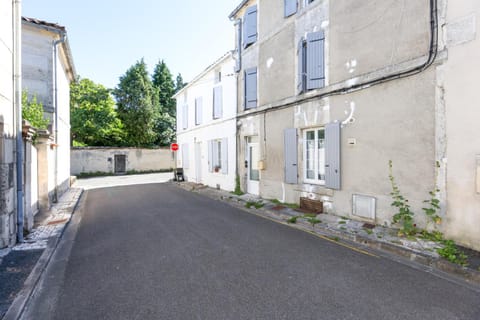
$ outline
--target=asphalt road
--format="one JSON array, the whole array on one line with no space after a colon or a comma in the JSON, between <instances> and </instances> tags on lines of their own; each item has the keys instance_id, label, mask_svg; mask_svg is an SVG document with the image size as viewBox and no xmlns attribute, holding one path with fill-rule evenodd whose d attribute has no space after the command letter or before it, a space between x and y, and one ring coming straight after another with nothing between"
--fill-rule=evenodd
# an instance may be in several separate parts
<instances>
[{"instance_id":1,"label":"asphalt road","mask_svg":"<svg viewBox=\"0 0 480 320\"><path fill-rule=\"evenodd\" d=\"M27 319L240 319L480 319L480 293L461 285L388 259L366 255L295 229L261 218L193 193L186 192L167 183L91 190L86 192L83 203L66 233L23 319Z\"/></svg>"}]
</instances>

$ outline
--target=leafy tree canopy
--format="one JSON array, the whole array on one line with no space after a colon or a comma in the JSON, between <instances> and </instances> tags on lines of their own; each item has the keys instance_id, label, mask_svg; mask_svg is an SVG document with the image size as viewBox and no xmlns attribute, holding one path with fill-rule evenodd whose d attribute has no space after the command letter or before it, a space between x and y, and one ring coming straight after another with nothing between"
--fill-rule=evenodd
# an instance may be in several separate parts
<instances>
[{"instance_id":1,"label":"leafy tree canopy","mask_svg":"<svg viewBox=\"0 0 480 320\"><path fill-rule=\"evenodd\" d=\"M115 103L111 95L110 91L103 86L85 78L72 83L70 89L70 95L71 131L73 138L72 140L74 145L100 146L122 146L124 137L123 126L115 110Z\"/></svg>"},{"instance_id":2,"label":"leafy tree canopy","mask_svg":"<svg viewBox=\"0 0 480 320\"><path fill-rule=\"evenodd\" d=\"M182 75L179 73L176 78L175 85L175 93L179 91L187 85L187 83L184 83Z\"/></svg>"},{"instance_id":3,"label":"leafy tree canopy","mask_svg":"<svg viewBox=\"0 0 480 320\"><path fill-rule=\"evenodd\" d=\"M22 91L22 118L28 121L34 128L41 129L46 129L50 122L49 120L44 118L44 111L43 106L37 99L36 94L29 100L27 91Z\"/></svg>"},{"instance_id":4,"label":"leafy tree canopy","mask_svg":"<svg viewBox=\"0 0 480 320\"><path fill-rule=\"evenodd\" d=\"M114 91L114 95L117 102L117 112L124 125L124 130L126 135L125 140L126 144L130 146L151 146L156 140L158 135L154 130L159 114L160 107L159 104L158 91L153 85L149 77L146 64L143 59L127 70L125 74L120 79L120 83Z\"/></svg>"},{"instance_id":5,"label":"leafy tree canopy","mask_svg":"<svg viewBox=\"0 0 480 320\"><path fill-rule=\"evenodd\" d=\"M166 112L171 115L175 115L175 111L176 105L175 101L172 97L175 93L175 85L170 72L167 66L163 60L162 60L155 66L152 78L153 85L158 89L159 95L159 104L162 112Z\"/></svg>"}]
</instances>

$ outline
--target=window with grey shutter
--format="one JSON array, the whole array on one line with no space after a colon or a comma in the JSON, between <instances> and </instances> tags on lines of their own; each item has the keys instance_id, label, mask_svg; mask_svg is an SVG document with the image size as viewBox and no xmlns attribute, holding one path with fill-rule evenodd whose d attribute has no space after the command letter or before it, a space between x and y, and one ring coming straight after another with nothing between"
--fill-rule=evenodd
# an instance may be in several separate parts
<instances>
[{"instance_id":1,"label":"window with grey shutter","mask_svg":"<svg viewBox=\"0 0 480 320\"><path fill-rule=\"evenodd\" d=\"M248 109L257 107L257 68L250 68L245 71L245 82L244 86L245 88L245 109Z\"/></svg>"},{"instance_id":2,"label":"window with grey shutter","mask_svg":"<svg viewBox=\"0 0 480 320\"><path fill-rule=\"evenodd\" d=\"M305 41L303 38L299 41L297 50L298 64L297 69L298 73L297 75L298 79L297 88L299 94L305 92L306 86L306 50Z\"/></svg>"},{"instance_id":3,"label":"window with grey shutter","mask_svg":"<svg viewBox=\"0 0 480 320\"><path fill-rule=\"evenodd\" d=\"M284 13L285 17L288 17L296 13L297 11L297 0L284 0Z\"/></svg>"},{"instance_id":4,"label":"window with grey shutter","mask_svg":"<svg viewBox=\"0 0 480 320\"><path fill-rule=\"evenodd\" d=\"M284 149L285 171L285 183L292 184L298 184L298 167L297 160L298 162L297 136L297 129L293 128L289 128L284 130Z\"/></svg>"},{"instance_id":5,"label":"window with grey shutter","mask_svg":"<svg viewBox=\"0 0 480 320\"><path fill-rule=\"evenodd\" d=\"M188 105L186 104L183 105L182 115L182 119L183 129L187 129L188 127Z\"/></svg>"},{"instance_id":6,"label":"window with grey shutter","mask_svg":"<svg viewBox=\"0 0 480 320\"><path fill-rule=\"evenodd\" d=\"M307 90L313 89L320 88L324 87L325 83L324 60L324 43L325 39L323 31L320 31L307 34L306 44L307 48L306 66L307 76L307 82L306 86Z\"/></svg>"},{"instance_id":7,"label":"window with grey shutter","mask_svg":"<svg viewBox=\"0 0 480 320\"><path fill-rule=\"evenodd\" d=\"M227 138L223 138L221 141L221 166L222 174L228 174L228 140Z\"/></svg>"},{"instance_id":8,"label":"window with grey shutter","mask_svg":"<svg viewBox=\"0 0 480 320\"><path fill-rule=\"evenodd\" d=\"M198 125L202 124L203 109L202 104L203 102L202 97L199 97L195 99L195 124Z\"/></svg>"},{"instance_id":9,"label":"window with grey shutter","mask_svg":"<svg viewBox=\"0 0 480 320\"><path fill-rule=\"evenodd\" d=\"M218 86L213 89L213 119L217 119L222 118L223 114L223 93L222 86Z\"/></svg>"},{"instance_id":10,"label":"window with grey shutter","mask_svg":"<svg viewBox=\"0 0 480 320\"><path fill-rule=\"evenodd\" d=\"M246 12L244 16L243 27L243 47L245 48L249 45L256 42L257 40L257 5L247 8Z\"/></svg>"},{"instance_id":11,"label":"window with grey shutter","mask_svg":"<svg viewBox=\"0 0 480 320\"><path fill-rule=\"evenodd\" d=\"M341 186L341 172L340 168L341 164L341 122L336 122L334 123L330 123L325 126L325 186L331 189L340 190Z\"/></svg>"}]
</instances>

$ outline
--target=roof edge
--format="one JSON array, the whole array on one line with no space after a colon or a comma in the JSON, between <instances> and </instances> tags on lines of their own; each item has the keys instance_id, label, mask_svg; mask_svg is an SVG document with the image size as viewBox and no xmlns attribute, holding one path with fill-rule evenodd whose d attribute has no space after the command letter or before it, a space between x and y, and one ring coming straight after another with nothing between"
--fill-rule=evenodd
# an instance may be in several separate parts
<instances>
[{"instance_id":1,"label":"roof edge","mask_svg":"<svg viewBox=\"0 0 480 320\"><path fill-rule=\"evenodd\" d=\"M184 87L172 96L172 98L175 98L180 95L186 90L195 84L199 79L223 62L228 58L233 56L233 55L232 51L229 51L226 53L215 61L215 62L210 65L199 74L195 77Z\"/></svg>"},{"instance_id":2,"label":"roof edge","mask_svg":"<svg viewBox=\"0 0 480 320\"><path fill-rule=\"evenodd\" d=\"M249 0L242 0L242 2L232 11L228 17L231 21L233 17L246 5Z\"/></svg>"}]
</instances>

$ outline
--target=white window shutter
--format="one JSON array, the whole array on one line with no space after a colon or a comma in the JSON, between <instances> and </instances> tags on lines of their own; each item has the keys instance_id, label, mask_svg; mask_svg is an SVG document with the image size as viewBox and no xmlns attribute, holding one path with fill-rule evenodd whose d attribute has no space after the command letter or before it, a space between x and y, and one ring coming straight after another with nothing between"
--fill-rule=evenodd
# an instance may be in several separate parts
<instances>
[{"instance_id":1,"label":"white window shutter","mask_svg":"<svg viewBox=\"0 0 480 320\"><path fill-rule=\"evenodd\" d=\"M227 138L223 138L221 144L221 166L222 174L228 174L228 140Z\"/></svg>"},{"instance_id":2,"label":"white window shutter","mask_svg":"<svg viewBox=\"0 0 480 320\"><path fill-rule=\"evenodd\" d=\"M186 144L182 144L182 165L184 169L188 169L189 167L189 153L188 144L184 143Z\"/></svg>"},{"instance_id":3,"label":"white window shutter","mask_svg":"<svg viewBox=\"0 0 480 320\"><path fill-rule=\"evenodd\" d=\"M208 143L208 168L209 172L213 172L213 145L214 141L213 140L209 140Z\"/></svg>"}]
</instances>

